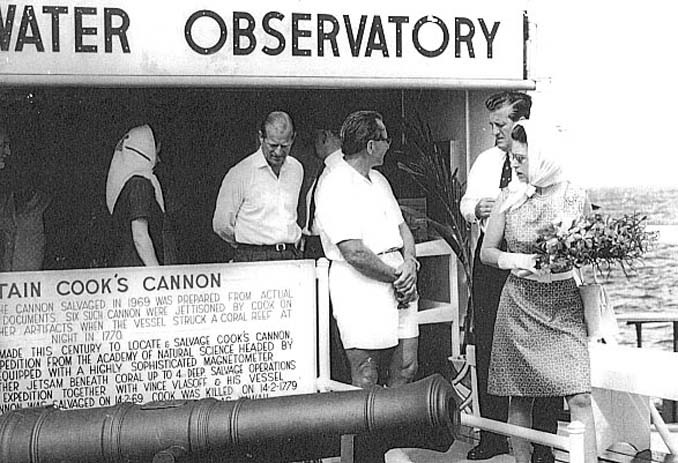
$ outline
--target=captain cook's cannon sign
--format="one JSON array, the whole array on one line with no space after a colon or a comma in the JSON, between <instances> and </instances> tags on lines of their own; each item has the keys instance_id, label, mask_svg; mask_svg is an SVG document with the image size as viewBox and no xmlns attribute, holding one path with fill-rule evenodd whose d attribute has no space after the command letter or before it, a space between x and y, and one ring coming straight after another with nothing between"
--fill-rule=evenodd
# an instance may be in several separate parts
<instances>
[{"instance_id":1,"label":"captain cook's cannon sign","mask_svg":"<svg viewBox=\"0 0 678 463\"><path fill-rule=\"evenodd\" d=\"M262 397L315 392L315 267L312 261L285 263L215 265L63 271L4 274L0 287L0 410L53 404L63 408L88 408L124 402L142 403L157 400L214 398Z\"/></svg>"}]
</instances>

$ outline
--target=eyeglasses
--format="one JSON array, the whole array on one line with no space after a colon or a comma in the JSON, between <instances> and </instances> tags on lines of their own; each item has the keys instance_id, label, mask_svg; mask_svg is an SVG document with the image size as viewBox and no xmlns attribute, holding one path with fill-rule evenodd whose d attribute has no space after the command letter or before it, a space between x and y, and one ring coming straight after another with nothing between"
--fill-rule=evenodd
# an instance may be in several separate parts
<instances>
[{"instance_id":1,"label":"eyeglasses","mask_svg":"<svg viewBox=\"0 0 678 463\"><path fill-rule=\"evenodd\" d=\"M523 164L528 158L528 155L518 154L511 153L510 155L513 160L519 164Z\"/></svg>"}]
</instances>

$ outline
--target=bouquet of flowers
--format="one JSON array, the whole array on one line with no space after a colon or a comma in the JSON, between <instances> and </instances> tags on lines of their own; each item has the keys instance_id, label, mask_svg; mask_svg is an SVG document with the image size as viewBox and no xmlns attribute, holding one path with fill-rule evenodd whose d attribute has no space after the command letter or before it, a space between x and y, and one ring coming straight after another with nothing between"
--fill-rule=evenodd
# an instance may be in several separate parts
<instances>
[{"instance_id":1,"label":"bouquet of flowers","mask_svg":"<svg viewBox=\"0 0 678 463\"><path fill-rule=\"evenodd\" d=\"M596 274L609 273L617 263L628 278L628 271L634 269L634 265L655 242L657 238L657 232L647 232L646 227L647 217L636 213L615 218L596 213L577 220L565 227L562 222L554 223L540 230L535 249L538 256L537 267L554 272L563 271L573 267L578 268L589 265L593 268L593 277L595 284L580 284L579 291L583 305L587 333L590 339L604 343L616 343L617 324L613 308L604 287L596 282Z\"/></svg>"},{"instance_id":2,"label":"bouquet of flowers","mask_svg":"<svg viewBox=\"0 0 678 463\"><path fill-rule=\"evenodd\" d=\"M536 252L539 256L538 261L539 268L547 268L555 272L561 271L572 267L580 268L590 264L594 271L602 275L603 271L609 273L614 265L618 264L626 276L643 255L657 241L657 232L646 231L646 217L636 213L615 218L595 213L573 222L569 227L560 222L552 224L540 230L536 245Z\"/></svg>"}]
</instances>

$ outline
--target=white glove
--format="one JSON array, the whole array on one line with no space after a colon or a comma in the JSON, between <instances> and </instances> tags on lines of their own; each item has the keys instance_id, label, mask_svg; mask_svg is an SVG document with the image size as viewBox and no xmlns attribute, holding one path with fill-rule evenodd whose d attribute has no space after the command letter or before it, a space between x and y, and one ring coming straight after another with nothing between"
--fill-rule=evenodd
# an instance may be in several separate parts
<instances>
[{"instance_id":1,"label":"white glove","mask_svg":"<svg viewBox=\"0 0 678 463\"><path fill-rule=\"evenodd\" d=\"M497 262L498 268L506 270L521 269L536 272L535 266L536 262L536 256L532 254L501 252Z\"/></svg>"}]
</instances>

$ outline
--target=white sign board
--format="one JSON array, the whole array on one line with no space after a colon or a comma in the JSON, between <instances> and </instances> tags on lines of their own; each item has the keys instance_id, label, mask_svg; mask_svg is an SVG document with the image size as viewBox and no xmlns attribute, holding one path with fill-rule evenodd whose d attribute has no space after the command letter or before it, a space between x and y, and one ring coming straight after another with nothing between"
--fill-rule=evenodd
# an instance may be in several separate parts
<instances>
[{"instance_id":1,"label":"white sign board","mask_svg":"<svg viewBox=\"0 0 678 463\"><path fill-rule=\"evenodd\" d=\"M320 2L312 0L242 2L165 0L55 1L10 1L0 3L0 75L86 75L110 78L114 76L227 76L275 78L288 77L304 78L451 79L524 79L524 1L482 1L448 2L425 0L414 2L364 1Z\"/></svg>"},{"instance_id":2,"label":"white sign board","mask_svg":"<svg viewBox=\"0 0 678 463\"><path fill-rule=\"evenodd\" d=\"M98 269L48 272L4 273L0 282L0 411L53 404L63 408L90 408L124 402L144 403L158 400L214 398L220 399L255 398L315 392L316 358L315 266L313 261L279 262L140 268Z\"/></svg>"}]
</instances>

